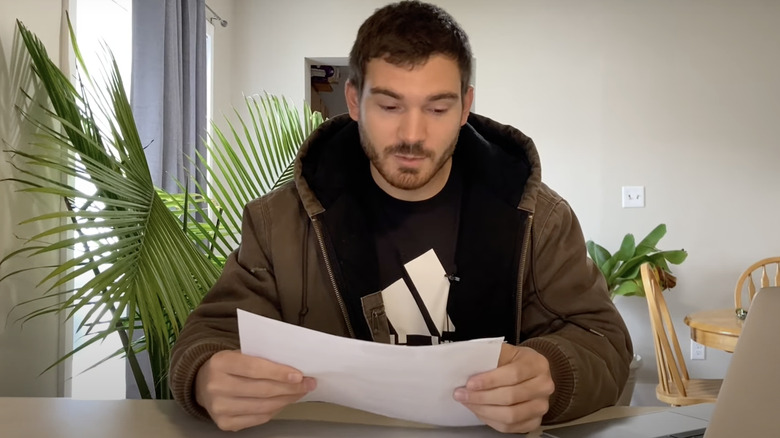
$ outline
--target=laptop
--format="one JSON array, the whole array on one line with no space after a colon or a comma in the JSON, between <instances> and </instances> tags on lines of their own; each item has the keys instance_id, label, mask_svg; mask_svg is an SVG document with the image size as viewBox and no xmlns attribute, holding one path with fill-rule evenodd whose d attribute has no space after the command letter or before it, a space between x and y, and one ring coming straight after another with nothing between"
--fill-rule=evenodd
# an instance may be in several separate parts
<instances>
[{"instance_id":1,"label":"laptop","mask_svg":"<svg viewBox=\"0 0 780 438\"><path fill-rule=\"evenodd\" d=\"M715 404L705 404L682 407L644 415L571 426L548 430L541 436L551 438L692 438L772 437L778 436L777 417L780 406L780 374L775 371L780 361L780 343L775 339L780 330L780 287L769 287L761 290L753 299L744 326Z\"/></svg>"}]
</instances>

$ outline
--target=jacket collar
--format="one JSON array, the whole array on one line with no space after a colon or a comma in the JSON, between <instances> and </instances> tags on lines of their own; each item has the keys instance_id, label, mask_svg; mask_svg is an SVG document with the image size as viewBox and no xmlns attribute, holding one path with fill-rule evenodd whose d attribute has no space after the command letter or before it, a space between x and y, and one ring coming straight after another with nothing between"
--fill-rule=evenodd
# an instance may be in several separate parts
<instances>
[{"instance_id":1,"label":"jacket collar","mask_svg":"<svg viewBox=\"0 0 780 438\"><path fill-rule=\"evenodd\" d=\"M519 209L532 213L536 202L536 197L541 185L541 170L539 156L533 141L517 129L494 121L486 117L471 113L461 132L455 154L464 163L469 163L465 167L470 176L479 180L499 198ZM328 120L312 133L300 148L294 164L294 181L305 209L310 217L324 212L347 189L363 180L369 169L368 161L360 145L357 122L351 119L347 113Z\"/></svg>"}]
</instances>

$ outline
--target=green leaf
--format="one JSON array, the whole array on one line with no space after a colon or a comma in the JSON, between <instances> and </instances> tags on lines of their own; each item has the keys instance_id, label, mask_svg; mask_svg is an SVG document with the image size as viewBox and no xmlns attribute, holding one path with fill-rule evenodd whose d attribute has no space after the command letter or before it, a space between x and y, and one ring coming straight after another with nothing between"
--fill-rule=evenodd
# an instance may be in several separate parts
<instances>
[{"instance_id":1,"label":"green leaf","mask_svg":"<svg viewBox=\"0 0 780 438\"><path fill-rule=\"evenodd\" d=\"M603 247L590 240L586 242L586 246L588 253L590 257L598 267L603 266L606 261L611 257L611 254ZM602 272L606 277L606 273Z\"/></svg>"},{"instance_id":2,"label":"green leaf","mask_svg":"<svg viewBox=\"0 0 780 438\"><path fill-rule=\"evenodd\" d=\"M648 256L648 261L653 265L659 267L665 271L670 273L670 269L664 254L660 252L652 255Z\"/></svg>"},{"instance_id":3,"label":"green leaf","mask_svg":"<svg viewBox=\"0 0 780 438\"><path fill-rule=\"evenodd\" d=\"M648 260L647 256L641 256L633 259L623 264L619 273L617 274L619 279L623 280L628 279L634 279L639 278L641 265Z\"/></svg>"},{"instance_id":4,"label":"green leaf","mask_svg":"<svg viewBox=\"0 0 780 438\"><path fill-rule=\"evenodd\" d=\"M670 263L678 265L685 261L688 255L687 251L681 250L672 250L670 251L663 251L659 253Z\"/></svg>"},{"instance_id":5,"label":"green leaf","mask_svg":"<svg viewBox=\"0 0 780 438\"><path fill-rule=\"evenodd\" d=\"M609 279L614 277L615 272L619 269L622 263L632 257L635 251L634 238L632 234L626 234L621 243L619 250L614 253L600 268L607 278L609 284Z\"/></svg>"},{"instance_id":6,"label":"green leaf","mask_svg":"<svg viewBox=\"0 0 780 438\"><path fill-rule=\"evenodd\" d=\"M637 280L629 280L631 281L626 281L620 284L620 286L612 292L612 296L644 296L644 290L641 281Z\"/></svg>"},{"instance_id":7,"label":"green leaf","mask_svg":"<svg viewBox=\"0 0 780 438\"><path fill-rule=\"evenodd\" d=\"M624 238L619 249L613 256L616 260L621 261L626 261L633 257L636 249L634 237L632 234L627 234Z\"/></svg>"},{"instance_id":8,"label":"green leaf","mask_svg":"<svg viewBox=\"0 0 780 438\"><path fill-rule=\"evenodd\" d=\"M655 228L637 245L636 252L637 255L645 255L657 250L656 248L661 238L666 234L667 230L665 224L660 224Z\"/></svg>"}]
</instances>

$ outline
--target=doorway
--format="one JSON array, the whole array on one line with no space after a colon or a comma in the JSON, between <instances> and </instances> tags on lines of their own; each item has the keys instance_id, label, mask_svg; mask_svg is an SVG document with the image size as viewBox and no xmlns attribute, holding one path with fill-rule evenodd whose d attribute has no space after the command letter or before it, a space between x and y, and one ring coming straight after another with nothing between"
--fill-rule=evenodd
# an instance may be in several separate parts
<instances>
[{"instance_id":1,"label":"doorway","mask_svg":"<svg viewBox=\"0 0 780 438\"><path fill-rule=\"evenodd\" d=\"M319 111L327 119L347 112L348 110L344 94L346 81L348 80L351 71L348 65L348 58L305 58L306 68L306 101L313 111Z\"/></svg>"}]
</instances>

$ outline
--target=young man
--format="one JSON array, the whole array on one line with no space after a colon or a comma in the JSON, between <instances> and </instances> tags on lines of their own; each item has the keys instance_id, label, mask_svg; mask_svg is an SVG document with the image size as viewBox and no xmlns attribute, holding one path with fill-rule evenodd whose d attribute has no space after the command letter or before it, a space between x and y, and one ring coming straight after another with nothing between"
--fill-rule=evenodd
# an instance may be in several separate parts
<instances>
[{"instance_id":1,"label":"young man","mask_svg":"<svg viewBox=\"0 0 780 438\"><path fill-rule=\"evenodd\" d=\"M504 432L527 432L542 423L569 420L615 403L627 378L632 349L626 327L609 299L602 276L587 257L581 229L568 203L541 182L539 157L532 140L515 129L468 112L474 96L470 81L472 55L466 35L447 13L435 6L416 2L402 2L379 9L361 26L349 58L353 72L345 91L350 113L327 121L304 143L295 164L295 181L246 205L241 246L231 257L218 282L191 316L175 347L170 370L171 387L177 400L191 413L213 419L222 429L237 430L265 423L284 407L316 388L317 381L288 366L239 353L236 308L333 334L369 340L414 345L499 336L506 337L496 370L472 377L452 394L489 426Z\"/></svg>"}]
</instances>

